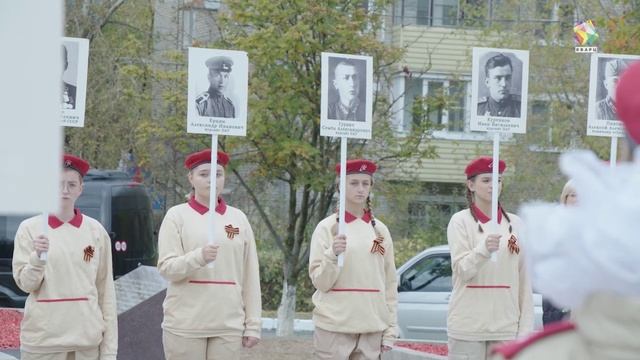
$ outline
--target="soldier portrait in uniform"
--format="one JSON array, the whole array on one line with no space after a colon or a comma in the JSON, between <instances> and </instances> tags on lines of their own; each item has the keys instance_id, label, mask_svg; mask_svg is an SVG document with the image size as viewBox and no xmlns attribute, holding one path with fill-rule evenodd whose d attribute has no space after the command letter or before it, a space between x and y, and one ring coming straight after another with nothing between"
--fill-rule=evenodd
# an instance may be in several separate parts
<instances>
[{"instance_id":1,"label":"soldier portrait in uniform","mask_svg":"<svg viewBox=\"0 0 640 360\"><path fill-rule=\"evenodd\" d=\"M65 74L69 67L69 53L66 45L62 44L62 63L63 67L61 77L62 75L62 109L76 109L76 96L77 90L76 86L71 84L65 80ZM70 74L66 77L72 77Z\"/></svg>"},{"instance_id":2,"label":"soldier portrait in uniform","mask_svg":"<svg viewBox=\"0 0 640 360\"><path fill-rule=\"evenodd\" d=\"M339 57L329 57L329 81L328 92L327 119L366 122L366 76L365 78L366 61L358 59Z\"/></svg>"},{"instance_id":3,"label":"soldier portrait in uniform","mask_svg":"<svg viewBox=\"0 0 640 360\"><path fill-rule=\"evenodd\" d=\"M484 81L480 81L480 88L478 92L481 96L478 98L477 111L478 116L510 117L517 118L521 116L521 89L513 89L513 82L515 77L521 78L521 73L517 73L515 69L522 69L518 59L511 54L505 53L498 53L488 58L485 63L480 75L484 77ZM517 62L518 67L514 66Z\"/></svg>"},{"instance_id":4,"label":"soldier portrait in uniform","mask_svg":"<svg viewBox=\"0 0 640 360\"><path fill-rule=\"evenodd\" d=\"M242 51L190 47L188 51L187 125L187 132L191 133L217 135L246 136L248 107L248 87L249 65L247 53Z\"/></svg>"},{"instance_id":5,"label":"soldier portrait in uniform","mask_svg":"<svg viewBox=\"0 0 640 360\"><path fill-rule=\"evenodd\" d=\"M216 56L210 58L205 61L205 65L208 70L208 76L209 86L208 90L197 95L195 102L198 115L203 116L226 118L236 118L236 111L233 102L225 95L225 91L229 82L233 66L233 60L226 56Z\"/></svg>"},{"instance_id":6,"label":"soldier portrait in uniform","mask_svg":"<svg viewBox=\"0 0 640 360\"><path fill-rule=\"evenodd\" d=\"M625 60L617 58L600 58L601 77L600 78L598 89L599 96L597 98L598 100L596 104L596 119L601 120L617 120L618 118L615 107L615 89L619 77L628 66L628 64Z\"/></svg>"}]
</instances>

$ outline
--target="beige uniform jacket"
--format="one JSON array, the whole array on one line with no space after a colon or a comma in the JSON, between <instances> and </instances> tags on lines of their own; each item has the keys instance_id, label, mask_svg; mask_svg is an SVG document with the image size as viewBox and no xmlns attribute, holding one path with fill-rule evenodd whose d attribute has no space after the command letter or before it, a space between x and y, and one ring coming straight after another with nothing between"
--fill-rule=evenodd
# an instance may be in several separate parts
<instances>
[{"instance_id":1,"label":"beige uniform jacket","mask_svg":"<svg viewBox=\"0 0 640 360\"><path fill-rule=\"evenodd\" d=\"M159 258L158 267L160 274L169 281L166 298L163 305L164 311L163 329L179 336L196 338L226 336L250 336L259 338L261 333L261 294L257 251L252 229L244 213L238 209L226 205L221 198L215 212L215 239L219 246L217 258L212 269L208 267L202 255L202 247L208 243L208 229L209 209L192 198L188 203L175 206L168 211L161 225L159 236Z\"/></svg>"},{"instance_id":2,"label":"beige uniform jacket","mask_svg":"<svg viewBox=\"0 0 640 360\"><path fill-rule=\"evenodd\" d=\"M381 245L384 249L384 255L377 246L372 252L377 235L373 228L368 212L362 219L346 213L346 226L347 248L344 254L344 266L340 268L332 248L334 235L331 230L336 223L336 214L332 215L319 222L312 236L309 264L309 275L316 290L312 299L315 307L313 311L313 321L315 326L328 331L344 333L358 333L383 332L383 344L391 346L397 336L397 282L392 239L386 226L376 218L376 228L382 237Z\"/></svg>"},{"instance_id":3,"label":"beige uniform jacket","mask_svg":"<svg viewBox=\"0 0 640 360\"><path fill-rule=\"evenodd\" d=\"M524 360L564 360L568 359L585 360L625 360L640 359L640 299L622 298L609 294L597 294L590 297L582 308L574 311L572 324L553 324L542 333L505 345L495 352L492 359L497 360L503 359Z\"/></svg>"},{"instance_id":4,"label":"beige uniform jacket","mask_svg":"<svg viewBox=\"0 0 640 360\"><path fill-rule=\"evenodd\" d=\"M42 234L43 216L37 216L27 219L20 224L16 234L13 261L13 275L16 282L21 289L29 294L25 306L24 318L21 327L21 347L24 351L35 353L66 352L100 348L100 360L115 359L117 352L117 313L112 271L111 242L109 236L98 221L82 214L76 209L76 216L66 224L50 215L48 225L49 249L46 262L39 260L32 243L33 239Z\"/></svg>"},{"instance_id":5,"label":"beige uniform jacket","mask_svg":"<svg viewBox=\"0 0 640 360\"><path fill-rule=\"evenodd\" d=\"M483 232L478 231L478 223L473 218L468 208L453 215L448 226L447 237L451 252L453 288L448 313L448 335L454 339L470 341L509 340L525 335L533 330L533 309L532 290L519 241L520 233L522 226L520 218L513 214L508 214L511 220L512 232L509 232L509 222L500 215L499 232L502 236L496 262L490 260L490 254L486 248L485 239L491 233L488 218L476 208ZM520 247L520 253L509 251L508 245L512 235L512 241Z\"/></svg>"}]
</instances>

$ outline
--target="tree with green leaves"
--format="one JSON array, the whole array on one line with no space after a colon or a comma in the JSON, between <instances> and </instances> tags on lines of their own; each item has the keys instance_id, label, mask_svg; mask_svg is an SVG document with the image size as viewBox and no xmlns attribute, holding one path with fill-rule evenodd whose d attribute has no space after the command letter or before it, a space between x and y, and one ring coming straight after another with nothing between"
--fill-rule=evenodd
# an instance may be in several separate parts
<instances>
[{"instance_id":1,"label":"tree with green leaves","mask_svg":"<svg viewBox=\"0 0 640 360\"><path fill-rule=\"evenodd\" d=\"M586 136L589 83L590 54L575 53L573 35L574 20L594 19L600 38L597 44L601 52L624 54L638 54L639 44L636 36L640 31L637 2L624 0L605 1L589 0L566 2L555 1L543 2L524 2L509 0L491 10L491 19L487 18L487 8L468 5L465 9L469 23L482 28L478 37L478 43L488 47L530 50L528 129L526 135L514 135L513 140L503 144L504 156L517 172L507 178L504 200L508 207L515 208L523 202L538 198L553 202L557 199L566 180L559 171L557 160L561 153L570 149L587 148L593 150L603 159L609 159L610 139L605 137Z\"/></svg>"},{"instance_id":2,"label":"tree with green leaves","mask_svg":"<svg viewBox=\"0 0 640 360\"><path fill-rule=\"evenodd\" d=\"M391 1L328 1L312 2L300 0L254 1L231 0L226 2L229 11L222 16L222 39L213 47L246 50L251 63L249 109L249 130L246 138L225 137L222 146L238 156L249 170L233 169L234 174L252 201L262 221L283 257L283 293L278 312L278 333L284 335L292 333L297 283L300 276L306 276L311 232L317 223L331 212L336 191L334 165L338 160L339 139L319 136L321 52L369 55L374 58L374 75L377 91L374 96L374 135L371 141L349 141L351 157L365 155L378 161L411 156L433 156L433 148L422 146L430 131L428 127L418 127L408 136L400 140L394 134L391 125L391 101L387 90L390 86L389 76L400 69L398 65L403 53L401 49L394 48L381 41L384 11ZM264 190L278 187L282 196L277 203L267 201Z\"/></svg>"},{"instance_id":3,"label":"tree with green leaves","mask_svg":"<svg viewBox=\"0 0 640 360\"><path fill-rule=\"evenodd\" d=\"M333 165L338 161L339 139L320 137L320 54L324 51L372 56L374 60L374 120L373 139L368 141L354 140L349 143L351 157L366 156L380 162L388 171L396 160L411 157L434 157L435 151L427 142L433 126L429 121L417 122L411 133L401 138L396 137L391 124L393 102L390 77L402 71L399 65L404 50L391 47L383 41L384 12L391 1L333 1L311 2L298 0L254 1L225 1L227 8L220 16L221 40L214 44L196 44L207 47L247 51L250 59L249 110L248 137L220 137L220 147L235 156L231 168L243 196L251 200L247 213L254 214L283 258L283 294L279 309L279 334L286 334L292 331L297 286L301 276L306 276L311 232L317 223L331 212L335 194ZM114 167L122 151L133 150L140 165L148 169L150 176L144 180L163 196L168 206L181 202L188 189L182 164L185 153L208 146L210 139L207 135L186 135L186 53L180 49L155 54L153 47L157 34L153 31L154 7L150 2L126 2L113 13L91 40L87 129L68 131L70 147L102 166ZM68 24L84 23L68 18ZM68 35L81 36L79 31Z\"/></svg>"}]
</instances>

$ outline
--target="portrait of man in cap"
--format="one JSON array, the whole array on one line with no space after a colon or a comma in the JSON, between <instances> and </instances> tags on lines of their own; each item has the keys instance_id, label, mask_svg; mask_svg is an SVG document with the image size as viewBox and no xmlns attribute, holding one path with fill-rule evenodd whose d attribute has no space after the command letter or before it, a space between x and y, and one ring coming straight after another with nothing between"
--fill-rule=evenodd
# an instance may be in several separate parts
<instances>
[{"instance_id":1,"label":"portrait of man in cap","mask_svg":"<svg viewBox=\"0 0 640 360\"><path fill-rule=\"evenodd\" d=\"M225 90L228 84L231 71L232 71L233 61L229 57L223 56L216 56L206 60L205 64L208 69L208 80L210 85L208 90L197 96L195 100L197 112L201 116L205 116L227 118L235 118L236 116L234 104L229 98L225 96Z\"/></svg>"},{"instance_id":2,"label":"portrait of man in cap","mask_svg":"<svg viewBox=\"0 0 640 360\"><path fill-rule=\"evenodd\" d=\"M77 88L73 85L65 82L63 78L62 83L62 109L75 109L76 105L76 96ZM65 74L64 73L68 68L68 52L66 46L62 44L62 61L63 67L61 76Z\"/></svg>"},{"instance_id":3,"label":"portrait of man in cap","mask_svg":"<svg viewBox=\"0 0 640 360\"><path fill-rule=\"evenodd\" d=\"M509 56L500 53L489 58L484 65L484 83L487 89L489 96L480 97L477 106L477 116L508 117L521 117L521 102L520 95L512 94L512 83L514 72L512 61Z\"/></svg>"},{"instance_id":4,"label":"portrait of man in cap","mask_svg":"<svg viewBox=\"0 0 640 360\"><path fill-rule=\"evenodd\" d=\"M596 103L597 119L602 120L617 120L618 118L615 106L615 91L617 82L619 77L628 65L623 59L602 59L606 61L603 72L602 85L607 95Z\"/></svg>"},{"instance_id":5,"label":"portrait of man in cap","mask_svg":"<svg viewBox=\"0 0 640 360\"><path fill-rule=\"evenodd\" d=\"M364 60L334 57L329 59L330 68L329 99L327 115L328 119L366 122L366 101L365 97L366 91L360 91L367 85L360 83L366 81L364 77L366 64Z\"/></svg>"}]
</instances>

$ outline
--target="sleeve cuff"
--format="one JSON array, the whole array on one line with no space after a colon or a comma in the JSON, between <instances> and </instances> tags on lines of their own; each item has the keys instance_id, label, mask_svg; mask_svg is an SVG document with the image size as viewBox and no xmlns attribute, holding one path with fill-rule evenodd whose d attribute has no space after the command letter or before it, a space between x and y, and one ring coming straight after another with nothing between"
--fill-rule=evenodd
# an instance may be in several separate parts
<instances>
[{"instance_id":1,"label":"sleeve cuff","mask_svg":"<svg viewBox=\"0 0 640 360\"><path fill-rule=\"evenodd\" d=\"M338 256L335 255L332 248L331 247L324 251L324 256L326 260L332 263L337 264L338 260Z\"/></svg>"},{"instance_id":2,"label":"sleeve cuff","mask_svg":"<svg viewBox=\"0 0 640 360\"><path fill-rule=\"evenodd\" d=\"M198 248L194 250L193 250L191 254L196 263L202 267L206 265L207 265L202 252L202 248Z\"/></svg>"},{"instance_id":3,"label":"sleeve cuff","mask_svg":"<svg viewBox=\"0 0 640 360\"><path fill-rule=\"evenodd\" d=\"M475 252L487 258L491 258L491 254L486 247L485 242L483 241L479 243L478 244L475 248Z\"/></svg>"},{"instance_id":4,"label":"sleeve cuff","mask_svg":"<svg viewBox=\"0 0 640 360\"><path fill-rule=\"evenodd\" d=\"M396 339L394 338L387 338L383 337L382 341L382 345L384 346L393 347L395 343Z\"/></svg>"},{"instance_id":5,"label":"sleeve cuff","mask_svg":"<svg viewBox=\"0 0 640 360\"><path fill-rule=\"evenodd\" d=\"M243 332L243 337L252 337L256 338L261 339L261 333L259 330L245 329L244 334Z\"/></svg>"},{"instance_id":6,"label":"sleeve cuff","mask_svg":"<svg viewBox=\"0 0 640 360\"><path fill-rule=\"evenodd\" d=\"M30 256L29 261L30 265L34 266L35 267L42 267L46 265L46 261L40 260L40 259L35 251L33 251Z\"/></svg>"}]
</instances>

